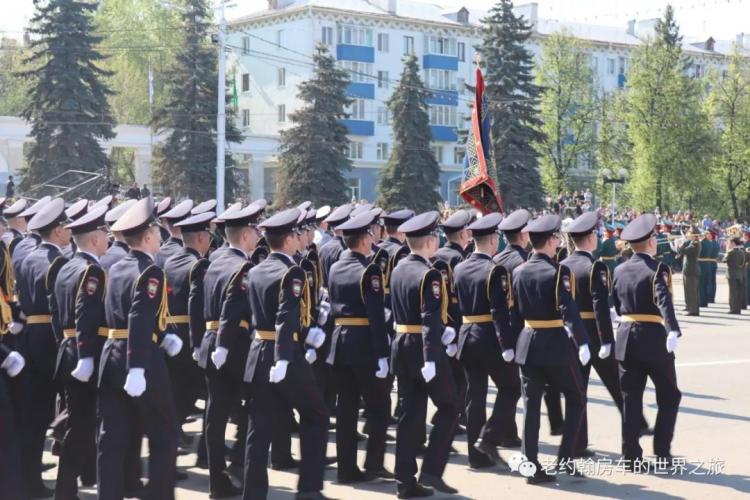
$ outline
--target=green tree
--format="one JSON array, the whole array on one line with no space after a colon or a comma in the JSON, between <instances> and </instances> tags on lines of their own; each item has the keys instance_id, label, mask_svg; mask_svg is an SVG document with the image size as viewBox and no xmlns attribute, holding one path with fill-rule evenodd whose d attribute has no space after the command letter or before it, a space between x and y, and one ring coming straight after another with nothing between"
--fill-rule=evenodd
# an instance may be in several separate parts
<instances>
[{"instance_id":1,"label":"green tree","mask_svg":"<svg viewBox=\"0 0 750 500\"><path fill-rule=\"evenodd\" d=\"M569 187L569 175L572 170L582 166L594 156L595 138L593 125L597 111L596 95L593 86L593 75L588 54L584 43L565 32L552 34L543 41L541 49L541 63L537 66L536 81L542 90L539 116L542 122L539 130L543 136L543 140L535 144L540 157L540 162L543 184L547 193L555 194Z\"/></svg>"},{"instance_id":2,"label":"green tree","mask_svg":"<svg viewBox=\"0 0 750 500\"><path fill-rule=\"evenodd\" d=\"M298 98L305 104L289 116L294 126L281 132L276 206L282 207L308 199L318 206L327 204L334 205L346 202L348 190L344 173L352 168L347 155L349 144L346 126L340 121L347 117L345 109L351 102L345 92L350 79L345 71L337 67L336 62L325 45L319 43L313 56L315 68L313 77L299 85Z\"/></svg>"},{"instance_id":3,"label":"green tree","mask_svg":"<svg viewBox=\"0 0 750 500\"><path fill-rule=\"evenodd\" d=\"M519 207L539 207L542 203L542 189L539 172L538 156L533 144L543 142L537 108L541 89L534 83L533 70L533 56L527 47L531 32L531 28L526 19L513 13L513 3L509 0L500 0L482 20L482 43L475 48L481 57L480 65L485 71L486 94L489 100L492 123L491 137L498 178L498 185L507 209Z\"/></svg>"},{"instance_id":4,"label":"green tree","mask_svg":"<svg viewBox=\"0 0 750 500\"><path fill-rule=\"evenodd\" d=\"M29 56L29 50L14 39L8 38L1 38L0 43L0 79L0 116L19 116L28 105L31 86L30 80L16 76L16 74L23 71L23 59Z\"/></svg>"},{"instance_id":5,"label":"green tree","mask_svg":"<svg viewBox=\"0 0 750 500\"><path fill-rule=\"evenodd\" d=\"M630 171L632 164L633 146L629 139L627 126L623 118L626 101L624 92L617 92L609 94L603 94L599 100L596 123L595 151L596 165L598 170L608 169L616 173L623 169ZM629 199L628 193L618 189L618 205L627 206ZM601 200L607 204L609 199L608 186L602 183L600 192L604 194Z\"/></svg>"},{"instance_id":6,"label":"green tree","mask_svg":"<svg viewBox=\"0 0 750 500\"><path fill-rule=\"evenodd\" d=\"M21 115L31 123L31 132L34 142L29 150L22 188L37 184L72 169L108 173L111 163L98 141L114 138L114 121L107 99L112 93L102 80L108 73L100 68L99 64L105 57L94 47L101 42L101 37L94 35L91 14L98 4L73 0L34 0L36 10L31 22L29 32L35 36L30 45L33 53L24 61L31 69L20 74L32 82L28 104Z\"/></svg>"},{"instance_id":7,"label":"green tree","mask_svg":"<svg viewBox=\"0 0 750 500\"><path fill-rule=\"evenodd\" d=\"M707 118L702 108L699 82L686 74L689 63L683 56L679 41L680 37L669 7L663 19L657 23L657 38L647 40L635 50L627 78L628 86L622 115L628 127L629 140L633 145L633 165L631 180L627 185L637 209L652 209L657 206L662 212L670 203L691 206L696 192L705 184L704 169L710 162L714 144Z\"/></svg>"},{"instance_id":8,"label":"green tree","mask_svg":"<svg viewBox=\"0 0 750 500\"><path fill-rule=\"evenodd\" d=\"M151 124L155 132L166 134L165 141L154 149L155 182L161 186L163 191L174 196L187 196L197 199L206 199L214 196L216 179L216 125L218 88L217 83L218 75L216 49L210 43L212 13L206 0L187 0L185 8L181 13L182 35L181 49L177 52L175 62L165 73L164 101L155 109ZM227 96L227 109L226 142L240 142L242 136L234 124L234 115ZM228 153L225 158L226 165L225 186L227 199L235 198L235 185L232 170L235 161Z\"/></svg>"},{"instance_id":9,"label":"green tree","mask_svg":"<svg viewBox=\"0 0 750 500\"><path fill-rule=\"evenodd\" d=\"M732 213L735 218L740 218L739 199L746 194L750 180L750 63L745 56L735 50L731 56L728 69L724 77L717 73L712 76L711 90L706 102L707 110L719 137L720 151L715 157L714 168L717 179L717 184L723 188L721 199L730 199Z\"/></svg>"},{"instance_id":10,"label":"green tree","mask_svg":"<svg viewBox=\"0 0 750 500\"><path fill-rule=\"evenodd\" d=\"M428 146L431 140L431 132L426 100L431 94L422 81L416 56L412 54L405 59L404 66L398 85L387 103L392 117L393 148L387 164L381 171L378 186L380 196L379 205L390 211L405 207L409 207L419 212L437 209L442 199L438 192L440 169L433 152Z\"/></svg>"}]
</instances>

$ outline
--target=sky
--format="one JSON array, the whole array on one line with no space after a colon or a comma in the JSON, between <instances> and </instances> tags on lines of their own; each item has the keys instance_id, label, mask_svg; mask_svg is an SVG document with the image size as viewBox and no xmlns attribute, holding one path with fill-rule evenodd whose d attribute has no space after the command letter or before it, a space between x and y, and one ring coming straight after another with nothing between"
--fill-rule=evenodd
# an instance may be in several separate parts
<instances>
[{"instance_id":1,"label":"sky","mask_svg":"<svg viewBox=\"0 0 750 500\"><path fill-rule=\"evenodd\" d=\"M625 29L629 19L641 20L658 17L668 2L675 6L677 22L686 38L706 38L712 35L715 39L734 40L737 34L750 31L750 0L674 0L670 2L659 0L537 0L539 7L539 16L544 18L611 26L621 26ZM19 39L24 26L33 13L33 0L4 0L3 15L0 21L0 36L11 36ZM467 5L480 9L489 9L496 0L429 0L424 3L436 3L440 5L459 7ZM232 0L244 12L261 10L267 7L267 0ZM519 5L529 2L519 0L515 3ZM226 16L232 18L231 9Z\"/></svg>"}]
</instances>

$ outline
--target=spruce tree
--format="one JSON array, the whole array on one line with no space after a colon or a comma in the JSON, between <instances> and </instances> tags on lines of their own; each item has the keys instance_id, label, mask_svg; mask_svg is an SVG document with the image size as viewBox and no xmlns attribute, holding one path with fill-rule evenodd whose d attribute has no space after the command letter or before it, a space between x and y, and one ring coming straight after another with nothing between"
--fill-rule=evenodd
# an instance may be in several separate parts
<instances>
[{"instance_id":1,"label":"spruce tree","mask_svg":"<svg viewBox=\"0 0 750 500\"><path fill-rule=\"evenodd\" d=\"M479 64L484 69L485 91L490 103L490 111L492 122L491 139L497 169L498 183L506 210L522 207L540 207L543 199L537 153L533 144L542 142L544 137L540 130L540 122L537 109L541 90L534 82L533 69L533 55L526 47L531 34L531 28L524 18L514 14L512 0L500 0L489 12L487 17L482 19L482 42L476 49L481 58Z\"/></svg>"},{"instance_id":2,"label":"spruce tree","mask_svg":"<svg viewBox=\"0 0 750 500\"><path fill-rule=\"evenodd\" d=\"M438 209L442 199L438 192L440 168L430 147L431 135L426 100L430 95L421 78L416 56L412 54L405 59L404 68L398 85L387 103L392 117L393 149L387 164L380 174L378 189L380 194L379 205L389 211L407 207L419 212Z\"/></svg>"},{"instance_id":3,"label":"spruce tree","mask_svg":"<svg viewBox=\"0 0 750 500\"><path fill-rule=\"evenodd\" d=\"M310 199L316 206L341 204L348 201L348 190L344 172L351 170L351 163L347 156L349 142L346 126L340 122L347 116L344 108L352 102L345 93L349 80L347 72L337 67L336 62L324 44L318 44L313 57L315 67L313 77L299 85L298 97L306 104L289 116L293 126L281 132L281 136L276 205L280 207Z\"/></svg>"},{"instance_id":4,"label":"spruce tree","mask_svg":"<svg viewBox=\"0 0 750 500\"><path fill-rule=\"evenodd\" d=\"M216 46L211 43L211 10L207 0L187 0L181 18L183 40L172 67L167 70L164 83L165 95L159 107L155 109L151 124L156 133L167 132L163 143L154 148L154 180L166 194L179 197L188 196L198 200L211 198L215 195L216 173L216 124L217 120L218 76ZM226 143L241 142L241 134L234 124L232 106L226 105ZM226 171L225 180L226 199L231 200L236 196L232 172L233 158L227 153L225 160ZM227 104L231 96L227 91Z\"/></svg>"},{"instance_id":5,"label":"spruce tree","mask_svg":"<svg viewBox=\"0 0 750 500\"><path fill-rule=\"evenodd\" d=\"M34 0L35 12L28 31L35 36L31 44L32 54L24 61L31 69L18 75L32 82L28 103L21 115L31 123L31 135L34 140L28 153L22 188L26 189L71 170L100 172L106 176L99 186L105 186L111 163L98 141L114 138L114 121L107 99L112 93L101 80L111 74L98 67L104 56L95 49L102 38L93 34L92 15L98 4L73 0ZM74 184L75 178L64 178L57 183Z\"/></svg>"}]
</instances>

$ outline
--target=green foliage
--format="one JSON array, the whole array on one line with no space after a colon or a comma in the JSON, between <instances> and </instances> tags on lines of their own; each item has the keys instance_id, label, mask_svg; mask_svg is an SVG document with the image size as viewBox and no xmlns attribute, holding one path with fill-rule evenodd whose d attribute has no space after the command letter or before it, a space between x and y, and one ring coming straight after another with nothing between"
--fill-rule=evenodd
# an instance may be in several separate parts
<instances>
[{"instance_id":1,"label":"green foliage","mask_svg":"<svg viewBox=\"0 0 750 500\"><path fill-rule=\"evenodd\" d=\"M0 43L0 116L19 116L29 103L29 96L31 88L31 80L26 78L21 78L15 75L24 70L23 60L29 56L30 52L13 39L3 38Z\"/></svg>"},{"instance_id":2,"label":"green foliage","mask_svg":"<svg viewBox=\"0 0 750 500\"><path fill-rule=\"evenodd\" d=\"M31 135L35 141L28 154L28 165L22 186L22 190L72 169L108 173L111 163L98 141L114 137L114 122L107 99L113 94L101 79L111 75L98 66L105 57L95 48L102 38L93 34L91 13L97 8L97 4L70 0L34 1L36 9L29 31L35 37L30 45L32 53L24 62L30 69L20 74L32 82L28 104L21 115L32 124Z\"/></svg>"},{"instance_id":3,"label":"green foliage","mask_svg":"<svg viewBox=\"0 0 750 500\"><path fill-rule=\"evenodd\" d=\"M281 132L276 206L281 207L309 200L316 206L341 204L348 201L348 190L344 172L351 170L351 163L347 156L349 141L346 128L340 121L347 117L345 109L352 101L345 95L349 79L347 72L337 67L336 62L325 45L319 43L313 56L315 68L313 77L299 85L298 98L306 104L289 116L294 126Z\"/></svg>"},{"instance_id":4,"label":"green foliage","mask_svg":"<svg viewBox=\"0 0 750 500\"><path fill-rule=\"evenodd\" d=\"M174 62L164 73L164 100L155 108L151 124L155 132L167 134L163 143L154 148L155 180L165 194L177 197L189 197L199 200L214 197L216 178L216 125L218 90L217 82L218 76L216 49L209 41L212 29L210 7L206 0L187 0L185 9L181 14L181 43ZM230 154L225 154L226 169L225 182L226 200L236 197L233 170L234 160ZM240 131L234 126L233 112L229 104L230 96L227 92L227 109L226 142L231 143L241 141Z\"/></svg>"},{"instance_id":5,"label":"green foliage","mask_svg":"<svg viewBox=\"0 0 750 500\"><path fill-rule=\"evenodd\" d=\"M598 105L593 86L593 77L585 44L565 32L551 34L541 45L541 63L537 66L536 81L542 91L539 116L542 122L539 129L543 136L543 140L534 144L539 154L543 184L547 193L555 194L571 187L569 176L571 170L578 168L594 157L595 138L594 131L594 122L597 115Z\"/></svg>"},{"instance_id":6,"label":"green foliage","mask_svg":"<svg viewBox=\"0 0 750 500\"><path fill-rule=\"evenodd\" d=\"M492 123L491 137L494 156L497 168L498 184L507 210L519 207L539 207L542 203L542 191L537 154L533 144L544 140L537 108L541 89L534 83L533 70L533 54L526 48L532 29L525 18L514 15L513 5L510 0L500 0L482 21L482 42L476 49L481 58L480 65L485 71L486 94L491 103L490 108Z\"/></svg>"},{"instance_id":7,"label":"green foliage","mask_svg":"<svg viewBox=\"0 0 750 500\"><path fill-rule=\"evenodd\" d=\"M413 54L406 57L398 86L387 103L392 117L393 149L387 164L380 174L378 189L380 194L379 205L389 211L409 207L418 212L437 210L442 199L438 192L440 169L433 152L428 146L431 140L431 133L426 101L430 94L420 76L417 57ZM420 190L415 197L415 189Z\"/></svg>"}]
</instances>

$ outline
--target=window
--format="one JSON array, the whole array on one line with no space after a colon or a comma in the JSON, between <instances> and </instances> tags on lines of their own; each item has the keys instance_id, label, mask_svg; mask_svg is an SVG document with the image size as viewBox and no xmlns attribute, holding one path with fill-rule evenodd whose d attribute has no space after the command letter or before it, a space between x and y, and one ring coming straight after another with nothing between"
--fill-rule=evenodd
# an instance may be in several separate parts
<instances>
[{"instance_id":1,"label":"window","mask_svg":"<svg viewBox=\"0 0 750 500\"><path fill-rule=\"evenodd\" d=\"M389 86L389 76L388 71L378 71L378 87L381 88L388 88Z\"/></svg>"},{"instance_id":2,"label":"window","mask_svg":"<svg viewBox=\"0 0 750 500\"><path fill-rule=\"evenodd\" d=\"M608 74L613 75L614 75L615 71L615 60L612 58L608 58L607 61L607 70Z\"/></svg>"},{"instance_id":3,"label":"window","mask_svg":"<svg viewBox=\"0 0 750 500\"><path fill-rule=\"evenodd\" d=\"M386 107L379 107L377 113L377 124L382 125L390 125L390 110Z\"/></svg>"},{"instance_id":4,"label":"window","mask_svg":"<svg viewBox=\"0 0 750 500\"><path fill-rule=\"evenodd\" d=\"M352 103L346 108L346 111L349 116L348 119L359 120L366 120L366 99L353 99Z\"/></svg>"},{"instance_id":5,"label":"window","mask_svg":"<svg viewBox=\"0 0 750 500\"><path fill-rule=\"evenodd\" d=\"M242 53L246 55L250 53L250 37L246 36L242 38Z\"/></svg>"},{"instance_id":6,"label":"window","mask_svg":"<svg viewBox=\"0 0 750 500\"><path fill-rule=\"evenodd\" d=\"M378 33L378 51L387 53L389 49L389 35L384 33L380 33L379 35Z\"/></svg>"},{"instance_id":7,"label":"window","mask_svg":"<svg viewBox=\"0 0 750 500\"><path fill-rule=\"evenodd\" d=\"M437 69L427 69L425 72L425 82L428 88L432 89L447 90L456 90L456 72L454 71Z\"/></svg>"},{"instance_id":8,"label":"window","mask_svg":"<svg viewBox=\"0 0 750 500\"><path fill-rule=\"evenodd\" d=\"M347 152L347 157L354 160L358 159L362 159L363 155L363 143L356 141L350 141Z\"/></svg>"},{"instance_id":9,"label":"window","mask_svg":"<svg viewBox=\"0 0 750 500\"><path fill-rule=\"evenodd\" d=\"M465 155L465 148L461 147L458 147L454 148L454 159L453 163L457 165L463 164L464 159Z\"/></svg>"},{"instance_id":10,"label":"window","mask_svg":"<svg viewBox=\"0 0 750 500\"><path fill-rule=\"evenodd\" d=\"M278 87L284 87L286 83L286 72L285 68L278 68L277 71L277 79Z\"/></svg>"},{"instance_id":11,"label":"window","mask_svg":"<svg viewBox=\"0 0 750 500\"><path fill-rule=\"evenodd\" d=\"M339 61L339 66L343 69L349 72L351 82L367 83L372 83L372 64L367 63L343 60L345 61Z\"/></svg>"},{"instance_id":12,"label":"window","mask_svg":"<svg viewBox=\"0 0 750 500\"><path fill-rule=\"evenodd\" d=\"M435 158L438 163L442 163L443 153L443 146L431 146L431 148Z\"/></svg>"},{"instance_id":13,"label":"window","mask_svg":"<svg viewBox=\"0 0 750 500\"><path fill-rule=\"evenodd\" d=\"M243 109L241 115L242 121L241 119L242 127L248 127L250 124L250 110L248 109Z\"/></svg>"},{"instance_id":14,"label":"window","mask_svg":"<svg viewBox=\"0 0 750 500\"><path fill-rule=\"evenodd\" d=\"M276 43L278 47L277 48L283 47L285 44L285 30L281 29L276 31Z\"/></svg>"},{"instance_id":15,"label":"window","mask_svg":"<svg viewBox=\"0 0 750 500\"><path fill-rule=\"evenodd\" d=\"M388 143L378 143L377 146L377 160L388 160L389 154L389 147Z\"/></svg>"},{"instance_id":16,"label":"window","mask_svg":"<svg viewBox=\"0 0 750 500\"><path fill-rule=\"evenodd\" d=\"M356 201L360 199L360 183L359 179L355 178L351 178L347 180L348 187L352 201Z\"/></svg>"},{"instance_id":17,"label":"window","mask_svg":"<svg viewBox=\"0 0 750 500\"><path fill-rule=\"evenodd\" d=\"M404 36L404 55L409 55L414 53L414 37L412 36Z\"/></svg>"},{"instance_id":18,"label":"window","mask_svg":"<svg viewBox=\"0 0 750 500\"><path fill-rule=\"evenodd\" d=\"M458 42L457 45L457 50L458 58L460 62L465 62L465 43L463 42Z\"/></svg>"},{"instance_id":19,"label":"window","mask_svg":"<svg viewBox=\"0 0 750 500\"><path fill-rule=\"evenodd\" d=\"M324 44L328 45L332 45L333 43L333 31L332 27L322 27L321 38L321 42Z\"/></svg>"},{"instance_id":20,"label":"window","mask_svg":"<svg viewBox=\"0 0 750 500\"><path fill-rule=\"evenodd\" d=\"M436 36L425 36L425 52L427 53L452 56L457 57L457 43L455 39L451 38Z\"/></svg>"},{"instance_id":21,"label":"window","mask_svg":"<svg viewBox=\"0 0 750 500\"><path fill-rule=\"evenodd\" d=\"M285 104L281 104L277 106L278 112L278 122L281 123L285 123L286 121L286 111Z\"/></svg>"},{"instance_id":22,"label":"window","mask_svg":"<svg viewBox=\"0 0 750 500\"><path fill-rule=\"evenodd\" d=\"M357 26L339 25L337 30L338 36L338 43L341 44L365 46L373 47L372 30L361 26Z\"/></svg>"},{"instance_id":23,"label":"window","mask_svg":"<svg viewBox=\"0 0 750 500\"><path fill-rule=\"evenodd\" d=\"M451 126L457 126L457 120L456 107L454 106L433 105L429 107L430 124L434 125Z\"/></svg>"},{"instance_id":24,"label":"window","mask_svg":"<svg viewBox=\"0 0 750 500\"><path fill-rule=\"evenodd\" d=\"M618 74L622 75L625 74L626 66L626 58L624 57L619 57L618 72Z\"/></svg>"},{"instance_id":25,"label":"window","mask_svg":"<svg viewBox=\"0 0 750 500\"><path fill-rule=\"evenodd\" d=\"M249 73L243 73L241 76L241 91L244 92L248 92L249 90Z\"/></svg>"},{"instance_id":26,"label":"window","mask_svg":"<svg viewBox=\"0 0 750 500\"><path fill-rule=\"evenodd\" d=\"M459 93L460 94L464 94L466 91L466 86L465 79L463 78L457 78L456 81L456 89Z\"/></svg>"}]
</instances>

